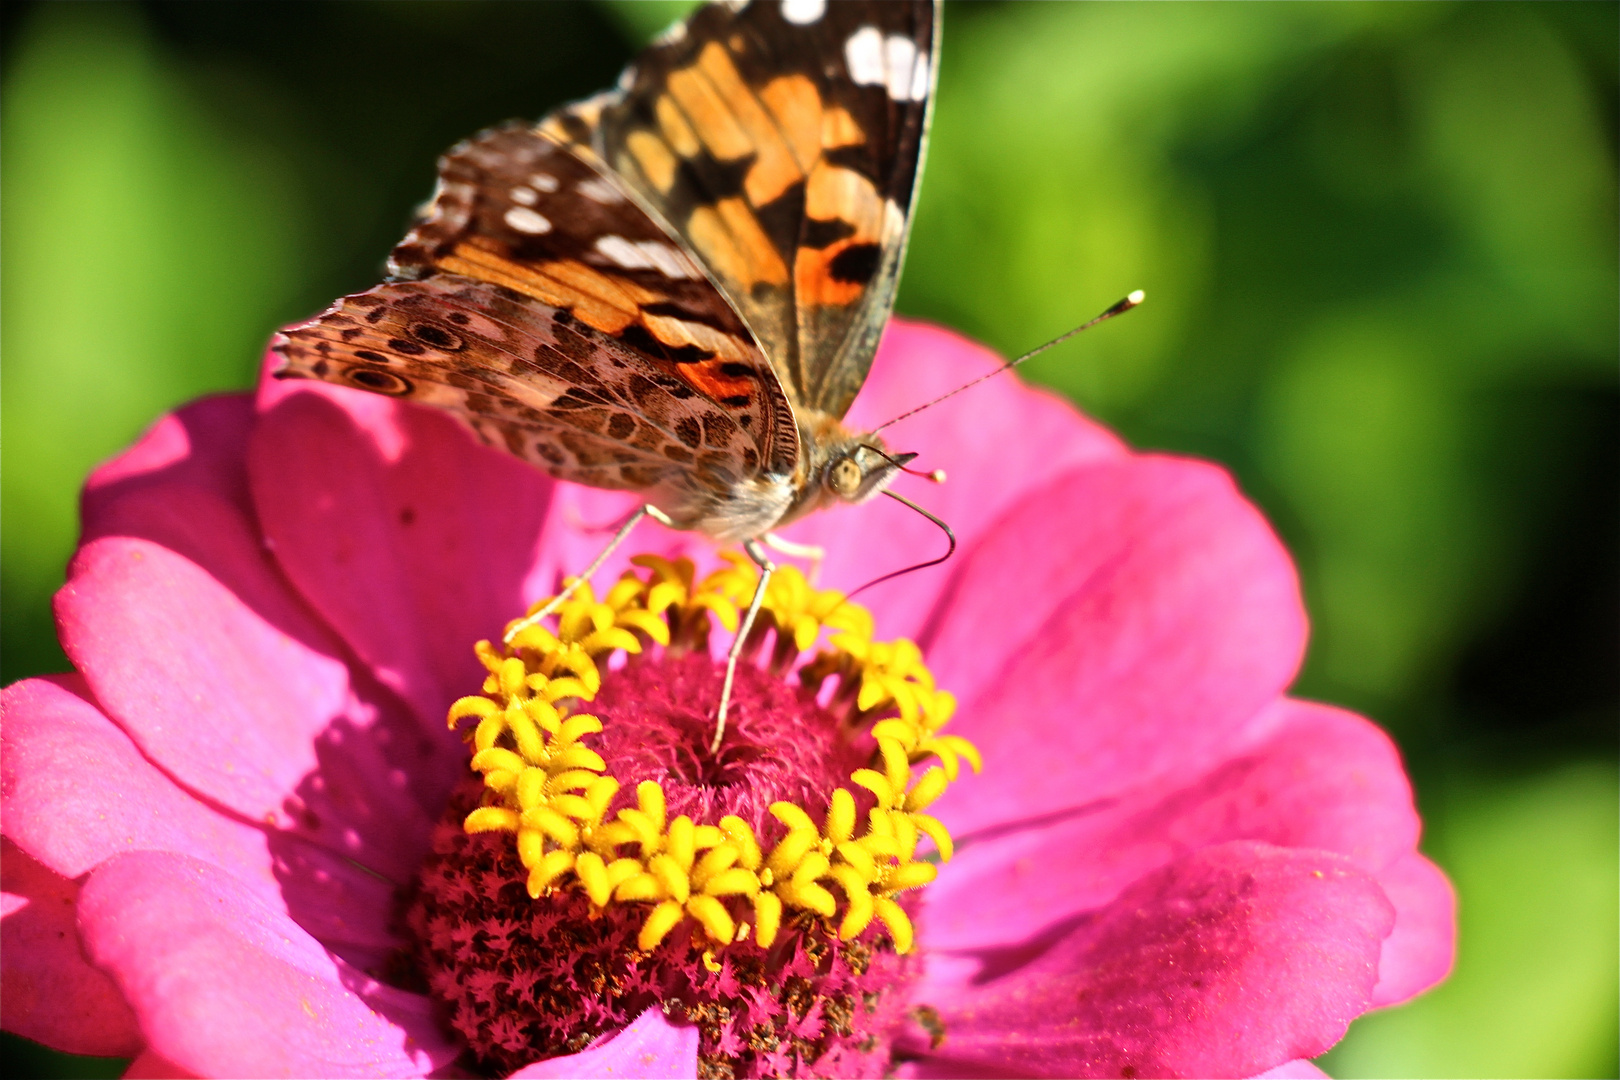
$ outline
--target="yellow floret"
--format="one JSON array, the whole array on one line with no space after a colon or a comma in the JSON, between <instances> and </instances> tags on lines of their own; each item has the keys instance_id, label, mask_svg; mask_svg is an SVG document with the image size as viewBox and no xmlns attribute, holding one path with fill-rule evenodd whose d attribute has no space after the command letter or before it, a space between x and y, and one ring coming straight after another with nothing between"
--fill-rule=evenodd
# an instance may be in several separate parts
<instances>
[{"instance_id":1,"label":"yellow floret","mask_svg":"<svg viewBox=\"0 0 1620 1080\"><path fill-rule=\"evenodd\" d=\"M771 666L784 672L826 635L825 647L803 671L807 686L837 676L846 702L868 725L878 748L870 764L850 774L850 787L869 792L874 804L862 821L852 788L835 788L818 818L792 802L773 803L769 811L787 830L767 853L746 821L731 814L711 824L680 815L670 820L664 789L652 780L637 784L635 804L607 817L621 785L586 739L604 730L600 718L568 711L599 692L606 663L615 652L639 653L650 644L669 647L682 634L687 647L705 642L711 617L732 633L759 580L752 563L739 553L725 553L726 565L698 582L691 560L641 555L601 599L584 583L547 618L521 628L505 649L481 640L474 649L486 672L482 694L457 699L448 712L450 726L473 718L471 768L484 778L485 804L466 815L467 832L512 831L532 897L556 888L579 887L597 909L614 903L646 906L637 947L650 951L688 917L716 948L749 937L765 948L776 942L786 908L815 914L850 941L880 922L901 954L913 948L913 925L893 896L934 880L938 866L915 858L920 837L928 836L944 861L954 853L950 834L939 820L923 812L957 779L962 759L977 772L982 763L974 746L959 737L937 734L956 708L955 697L937 688L914 643L873 641L871 614L834 590L815 590L797 569L783 566L771 579L760 607L777 636ZM936 758L914 781L913 768Z\"/></svg>"}]
</instances>

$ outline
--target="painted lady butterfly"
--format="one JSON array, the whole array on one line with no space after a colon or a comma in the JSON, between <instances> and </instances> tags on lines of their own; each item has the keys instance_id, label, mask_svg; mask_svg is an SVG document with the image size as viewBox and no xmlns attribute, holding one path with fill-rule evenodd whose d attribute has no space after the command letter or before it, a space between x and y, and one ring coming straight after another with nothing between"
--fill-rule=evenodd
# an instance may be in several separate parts
<instances>
[{"instance_id":1,"label":"painted lady butterfly","mask_svg":"<svg viewBox=\"0 0 1620 1080\"><path fill-rule=\"evenodd\" d=\"M277 377L313 378L436 406L463 420L482 438L565 480L640 493L648 505L620 531L620 539L642 515L744 546L761 566L761 593L772 567L757 543L773 529L825 505L866 500L884 489L910 456L892 457L877 436L851 432L840 423L868 372L895 294L926 139L937 58L939 8L928 0L828 3L823 0L758 1L705 6L642 53L610 92L559 109L535 125L509 123L456 145L440 160L438 188L417 224L391 254L388 283L339 301L315 319L276 337Z\"/></svg>"}]
</instances>

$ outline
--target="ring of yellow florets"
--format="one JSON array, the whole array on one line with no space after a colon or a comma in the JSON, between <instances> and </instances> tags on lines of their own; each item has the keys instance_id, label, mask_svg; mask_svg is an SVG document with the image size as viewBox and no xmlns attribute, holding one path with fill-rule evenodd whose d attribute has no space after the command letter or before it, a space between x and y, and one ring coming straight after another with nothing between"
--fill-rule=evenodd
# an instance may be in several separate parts
<instances>
[{"instance_id":1,"label":"ring of yellow florets","mask_svg":"<svg viewBox=\"0 0 1620 1080\"><path fill-rule=\"evenodd\" d=\"M819 829L807 808L781 800L768 810L788 831L768 852L745 820L730 814L713 823L666 817L665 791L653 780L636 785L636 806L604 818L621 784L583 739L603 730L598 717L571 712L571 704L591 701L601 687L602 667L614 652L640 653L648 642L670 646L672 632L705 647L711 617L733 633L758 577L745 557L727 552L728 565L695 584L691 561L642 556L631 560L647 573L626 572L599 602L587 583L558 608L552 626L526 625L503 650L479 641L476 652L488 671L481 696L462 697L449 710L450 726L474 716L472 769L484 776L484 804L465 817L466 832L513 831L531 898L569 886L581 888L598 910L615 903L647 907L637 946L647 952L689 917L717 947L751 936L763 948L775 942L785 912L808 911L828 921L842 940L853 940L877 919L902 955L913 948L913 924L894 896L934 880L936 862L917 858L921 837L931 838L940 861L952 858L952 839L940 821L924 812L957 777L961 759L980 769L977 750L961 737L938 734L956 707L953 695L936 688L916 646L909 641L873 642L871 615L836 591L813 589L798 570L784 566L769 581L759 620L775 632L773 667L781 671L827 635L826 646L799 671L811 690L838 678L829 707L843 706L877 741L873 760L850 775L850 784L870 792L875 801L862 824L850 789L832 791ZM913 781L913 768L936 759Z\"/></svg>"}]
</instances>

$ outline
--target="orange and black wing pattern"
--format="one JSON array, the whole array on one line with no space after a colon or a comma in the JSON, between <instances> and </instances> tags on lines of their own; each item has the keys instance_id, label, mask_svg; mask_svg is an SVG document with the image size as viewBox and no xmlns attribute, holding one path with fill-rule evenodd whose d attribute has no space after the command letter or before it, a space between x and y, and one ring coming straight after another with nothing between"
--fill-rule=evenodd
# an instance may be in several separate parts
<instances>
[{"instance_id":1,"label":"orange and black wing pattern","mask_svg":"<svg viewBox=\"0 0 1620 1080\"><path fill-rule=\"evenodd\" d=\"M937 58L938 10L929 0L858 3L759 0L745 5L714 4L700 10L643 53L622 77L619 90L558 110L540 128L619 175L649 209L679 235L746 320L799 406L842 417L864 380L894 299L926 137Z\"/></svg>"}]
</instances>

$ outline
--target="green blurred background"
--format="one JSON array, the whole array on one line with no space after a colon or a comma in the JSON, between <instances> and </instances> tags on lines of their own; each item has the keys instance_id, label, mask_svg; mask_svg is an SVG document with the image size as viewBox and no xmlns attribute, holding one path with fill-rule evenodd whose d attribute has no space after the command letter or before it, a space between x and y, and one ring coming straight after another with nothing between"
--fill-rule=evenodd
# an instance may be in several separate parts
<instances>
[{"instance_id":1,"label":"green blurred background","mask_svg":"<svg viewBox=\"0 0 1620 1080\"><path fill-rule=\"evenodd\" d=\"M1051 337L1137 286L1151 298L1140 312L1037 359L1027 376L1060 389L1138 444L1221 460L1284 533L1301 566L1315 633L1300 693L1365 710L1401 740L1428 826L1425 848L1449 870L1462 895L1456 975L1423 1000L1363 1019L1321 1064L1336 1076L1615 1076L1617 1072L1617 706L1620 413L1616 267L1617 11L1616 4L1001 4L948 8L934 140L899 305L1015 353ZM607 87L635 46L679 12L680 5L463 3L7 3L3 10L3 366L0 370L3 680L64 668L48 609L76 535L76 492L88 468L125 445L165 409L204 392L247 386L269 330L376 282L382 259L431 185L436 153L473 130ZM55 1056L7 1035L10 1075L116 1075L120 1062Z\"/></svg>"}]
</instances>

